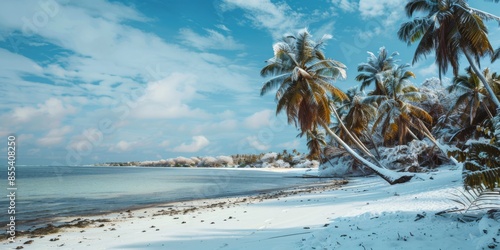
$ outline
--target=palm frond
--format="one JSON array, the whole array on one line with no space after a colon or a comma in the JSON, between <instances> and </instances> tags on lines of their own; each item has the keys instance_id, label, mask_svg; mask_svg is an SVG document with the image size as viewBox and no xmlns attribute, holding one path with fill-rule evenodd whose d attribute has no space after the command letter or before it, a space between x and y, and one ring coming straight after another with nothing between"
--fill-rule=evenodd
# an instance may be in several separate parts
<instances>
[{"instance_id":1,"label":"palm frond","mask_svg":"<svg viewBox=\"0 0 500 250\"><path fill-rule=\"evenodd\" d=\"M500 58L500 48L499 48L497 49L496 49L492 55L492 57L491 61L494 62L499 58Z\"/></svg>"},{"instance_id":2,"label":"palm frond","mask_svg":"<svg viewBox=\"0 0 500 250\"><path fill-rule=\"evenodd\" d=\"M491 190L497 187L500 182L500 165L499 167L473 171L466 171L464 174L464 183L469 187L478 189L489 189ZM468 161L464 163L464 168L469 169L476 169L484 167L475 162Z\"/></svg>"},{"instance_id":3,"label":"palm frond","mask_svg":"<svg viewBox=\"0 0 500 250\"><path fill-rule=\"evenodd\" d=\"M466 151L462 151L458 150L450 152L450 155L456 156L457 160L464 162L462 175L464 182L464 187L467 189L476 189L480 191L485 190L493 190L500 187L500 148L491 144L475 142L477 143L471 143Z\"/></svg>"},{"instance_id":4,"label":"palm frond","mask_svg":"<svg viewBox=\"0 0 500 250\"><path fill-rule=\"evenodd\" d=\"M260 94L261 96L274 89L278 88L284 81L287 77L290 77L290 74L288 73L280 75L279 75L272 78L265 82L264 83Z\"/></svg>"},{"instance_id":5,"label":"palm frond","mask_svg":"<svg viewBox=\"0 0 500 250\"><path fill-rule=\"evenodd\" d=\"M398 35L399 39L405 42L409 45L417 41L425 34L429 31L429 27L431 26L431 22L426 18L416 18L408 22L404 23L403 23L398 31Z\"/></svg>"},{"instance_id":6,"label":"palm frond","mask_svg":"<svg viewBox=\"0 0 500 250\"><path fill-rule=\"evenodd\" d=\"M498 190L494 191L481 190L475 189L466 189L463 191L459 191L459 194L453 194L456 198L450 199L453 201L461 205L462 205L462 209L456 211L462 211L466 213L470 211L485 210L498 209L500 206L500 193Z\"/></svg>"},{"instance_id":7,"label":"palm frond","mask_svg":"<svg viewBox=\"0 0 500 250\"><path fill-rule=\"evenodd\" d=\"M406 15L409 17L413 16L414 13L420 11L429 11L432 7L432 3L431 1L423 0L410 0L405 7Z\"/></svg>"},{"instance_id":8,"label":"palm frond","mask_svg":"<svg viewBox=\"0 0 500 250\"><path fill-rule=\"evenodd\" d=\"M481 19L489 21L496 21L500 26L500 17L497 16L484 11L469 7L469 8L474 14L478 15ZM497 0L495 1L499 2Z\"/></svg>"}]
</instances>

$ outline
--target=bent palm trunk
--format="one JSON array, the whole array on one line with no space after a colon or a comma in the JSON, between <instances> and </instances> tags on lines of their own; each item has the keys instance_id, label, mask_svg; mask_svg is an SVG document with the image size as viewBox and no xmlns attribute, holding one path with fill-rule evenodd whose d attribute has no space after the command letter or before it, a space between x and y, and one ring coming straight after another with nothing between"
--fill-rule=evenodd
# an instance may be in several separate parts
<instances>
[{"instance_id":1,"label":"bent palm trunk","mask_svg":"<svg viewBox=\"0 0 500 250\"><path fill-rule=\"evenodd\" d=\"M413 175L402 175L396 172L392 171L388 169L382 168L376 165L362 157L357 153L350 147L339 137L332 131L330 129L326 124L322 124L326 132L349 153L352 157L361 162L390 184L393 185L393 184L404 183L412 179Z\"/></svg>"},{"instance_id":2,"label":"bent palm trunk","mask_svg":"<svg viewBox=\"0 0 500 250\"><path fill-rule=\"evenodd\" d=\"M474 61L474 60L471 55L467 51L463 49L465 55L472 69L477 76L483 84L487 91L491 99L495 105L498 110L500 107L500 102L497 97L490 85L488 83L486 79L481 71Z\"/></svg>"}]
</instances>

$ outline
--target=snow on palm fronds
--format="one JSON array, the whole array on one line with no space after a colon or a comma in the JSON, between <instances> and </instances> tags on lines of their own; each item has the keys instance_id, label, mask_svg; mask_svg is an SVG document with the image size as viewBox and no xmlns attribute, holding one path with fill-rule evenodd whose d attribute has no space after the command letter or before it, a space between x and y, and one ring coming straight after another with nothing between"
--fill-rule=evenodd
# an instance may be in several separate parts
<instances>
[{"instance_id":1,"label":"snow on palm fronds","mask_svg":"<svg viewBox=\"0 0 500 250\"><path fill-rule=\"evenodd\" d=\"M262 156L260 160L263 162L274 162L277 158L277 156L278 154L274 152L270 153L267 153Z\"/></svg>"},{"instance_id":2,"label":"snow on palm fronds","mask_svg":"<svg viewBox=\"0 0 500 250\"><path fill-rule=\"evenodd\" d=\"M216 167L218 163L217 159L215 157L207 156L208 157L203 157L202 156L201 161L198 166L203 167Z\"/></svg>"},{"instance_id":3,"label":"snow on palm fronds","mask_svg":"<svg viewBox=\"0 0 500 250\"><path fill-rule=\"evenodd\" d=\"M464 191L453 200L464 207L462 211L496 209L500 209L500 148L496 145L488 143L475 141L467 144L468 148L462 152L458 150L450 152L458 161L463 162L463 169L462 174L464 186Z\"/></svg>"},{"instance_id":4,"label":"snow on palm fronds","mask_svg":"<svg viewBox=\"0 0 500 250\"><path fill-rule=\"evenodd\" d=\"M468 149L464 151L454 151L449 153L454 154L458 161L463 162L463 174L464 186L466 189L493 190L499 187L500 179L500 148L492 144L477 142L470 143Z\"/></svg>"},{"instance_id":5,"label":"snow on palm fronds","mask_svg":"<svg viewBox=\"0 0 500 250\"><path fill-rule=\"evenodd\" d=\"M193 161L194 165L198 166L197 165L201 162L201 159L197 157L191 157L189 158Z\"/></svg>"},{"instance_id":6,"label":"snow on palm fronds","mask_svg":"<svg viewBox=\"0 0 500 250\"><path fill-rule=\"evenodd\" d=\"M217 163L221 166L226 166L226 167L230 166L234 166L233 158L230 156L218 156L217 159Z\"/></svg>"},{"instance_id":7,"label":"snow on palm fronds","mask_svg":"<svg viewBox=\"0 0 500 250\"><path fill-rule=\"evenodd\" d=\"M392 169L402 170L409 171L420 171L420 167L434 167L435 161L439 159L433 159L437 154L437 150L434 145L427 140L413 140L406 145L399 145L394 147L388 148L380 147L380 153L382 156L381 162L385 165Z\"/></svg>"}]
</instances>

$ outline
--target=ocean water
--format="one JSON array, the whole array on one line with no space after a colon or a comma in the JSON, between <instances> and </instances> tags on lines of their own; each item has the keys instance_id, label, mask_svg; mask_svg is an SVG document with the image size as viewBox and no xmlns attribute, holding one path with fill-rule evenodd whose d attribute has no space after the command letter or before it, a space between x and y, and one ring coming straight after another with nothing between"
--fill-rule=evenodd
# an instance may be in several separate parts
<instances>
[{"instance_id":1,"label":"ocean water","mask_svg":"<svg viewBox=\"0 0 500 250\"><path fill-rule=\"evenodd\" d=\"M324 179L294 178L294 174L250 170L192 168L156 168L134 167L46 166L16 166L16 214L17 228L21 229L44 224L54 218L70 216L82 216L130 209L171 202L209 198L234 196L248 194L256 194L261 192L317 183L328 181ZM8 221L9 194L7 176L7 167L2 167L0 174L0 182L4 182L0 207L0 223L5 225Z\"/></svg>"}]
</instances>

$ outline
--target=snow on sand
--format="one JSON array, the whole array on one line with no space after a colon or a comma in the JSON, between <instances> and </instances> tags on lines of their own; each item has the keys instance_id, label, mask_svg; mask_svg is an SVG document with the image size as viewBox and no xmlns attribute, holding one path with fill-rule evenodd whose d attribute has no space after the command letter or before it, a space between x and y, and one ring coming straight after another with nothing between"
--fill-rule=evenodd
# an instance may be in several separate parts
<instances>
[{"instance_id":1,"label":"snow on sand","mask_svg":"<svg viewBox=\"0 0 500 250\"><path fill-rule=\"evenodd\" d=\"M481 221L463 223L458 221L455 216L436 216L437 212L457 206L451 199L461 185L459 171L442 170L435 173L419 174L409 183L390 186L378 177L352 178L348 184L340 188L326 191L320 188L310 192L298 192L294 191L270 197L236 198L186 202L103 216L95 216L90 219L108 218L110 222L93 224L86 228L69 228L57 233L38 238L18 237L16 243L3 243L3 247L14 248L22 245L26 249L218 249L488 249L497 245L500 240L500 226L498 222L484 217ZM168 212L182 207L186 208L175 213ZM22 244L29 240L33 240L31 244Z\"/></svg>"}]
</instances>

